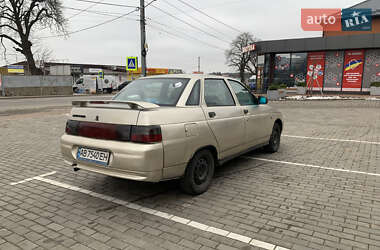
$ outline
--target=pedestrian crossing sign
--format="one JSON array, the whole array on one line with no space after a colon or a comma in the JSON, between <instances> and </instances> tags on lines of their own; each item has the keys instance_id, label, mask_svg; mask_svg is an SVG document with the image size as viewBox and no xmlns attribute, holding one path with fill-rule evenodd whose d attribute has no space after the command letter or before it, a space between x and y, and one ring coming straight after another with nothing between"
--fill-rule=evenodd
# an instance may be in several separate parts
<instances>
[{"instance_id":1,"label":"pedestrian crossing sign","mask_svg":"<svg viewBox=\"0 0 380 250\"><path fill-rule=\"evenodd\" d=\"M138 58L136 57L127 57L127 71L137 71L138 69Z\"/></svg>"}]
</instances>

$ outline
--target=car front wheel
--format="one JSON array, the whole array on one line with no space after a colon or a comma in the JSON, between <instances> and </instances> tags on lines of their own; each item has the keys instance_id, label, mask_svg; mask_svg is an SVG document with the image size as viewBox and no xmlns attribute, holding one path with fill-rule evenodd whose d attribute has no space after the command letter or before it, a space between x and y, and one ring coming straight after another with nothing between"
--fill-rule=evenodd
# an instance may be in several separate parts
<instances>
[{"instance_id":1,"label":"car front wheel","mask_svg":"<svg viewBox=\"0 0 380 250\"><path fill-rule=\"evenodd\" d=\"M210 151L205 149L197 152L193 157L189 163L186 169L185 174L181 180L180 179L180 184L181 188L185 193L193 195L198 195L206 191L210 184L214 174L215 163L213 155Z\"/></svg>"},{"instance_id":2,"label":"car front wheel","mask_svg":"<svg viewBox=\"0 0 380 250\"><path fill-rule=\"evenodd\" d=\"M277 152L280 146L281 134L281 129L279 124L277 123L275 123L273 128L269 143L266 147L265 149L270 153L274 153Z\"/></svg>"}]
</instances>

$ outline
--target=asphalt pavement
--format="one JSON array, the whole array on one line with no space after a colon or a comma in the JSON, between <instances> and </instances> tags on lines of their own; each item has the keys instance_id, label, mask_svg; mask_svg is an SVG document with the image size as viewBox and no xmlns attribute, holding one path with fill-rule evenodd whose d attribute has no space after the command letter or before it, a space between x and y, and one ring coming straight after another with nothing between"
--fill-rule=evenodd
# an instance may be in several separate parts
<instances>
[{"instance_id":1,"label":"asphalt pavement","mask_svg":"<svg viewBox=\"0 0 380 250\"><path fill-rule=\"evenodd\" d=\"M59 138L64 132L66 116L72 98L0 101L2 110L6 110L6 104L14 103L18 108L41 107L39 113L9 114L0 118L0 249L77 249L145 249L152 250L163 249L238 250L261 249L274 250L297 249L338 249L351 250L360 249L373 250L380 248L380 101L283 101L269 103L284 113L284 128L279 153L269 154L260 149L248 153L229 162L217 169L210 189L204 194L197 196L184 195L179 189L176 181L156 183L142 183L104 176L82 170L77 172L64 163L60 153ZM58 106L64 109L49 109Z\"/></svg>"}]
</instances>

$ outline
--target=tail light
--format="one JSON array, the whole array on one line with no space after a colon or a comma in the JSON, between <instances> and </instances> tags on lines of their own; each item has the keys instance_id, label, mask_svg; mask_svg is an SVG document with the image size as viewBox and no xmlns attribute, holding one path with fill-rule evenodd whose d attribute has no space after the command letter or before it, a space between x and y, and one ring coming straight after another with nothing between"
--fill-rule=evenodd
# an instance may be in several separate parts
<instances>
[{"instance_id":1,"label":"tail light","mask_svg":"<svg viewBox=\"0 0 380 250\"><path fill-rule=\"evenodd\" d=\"M72 135L105 140L125 141L129 141L141 143L154 143L162 141L162 137L161 130L160 126L140 126L122 125L101 123L80 121L68 120L66 124L66 133Z\"/></svg>"},{"instance_id":2,"label":"tail light","mask_svg":"<svg viewBox=\"0 0 380 250\"><path fill-rule=\"evenodd\" d=\"M160 126L132 126L131 136L131 140L132 142L145 143L150 143L161 142L162 140L162 135Z\"/></svg>"}]
</instances>

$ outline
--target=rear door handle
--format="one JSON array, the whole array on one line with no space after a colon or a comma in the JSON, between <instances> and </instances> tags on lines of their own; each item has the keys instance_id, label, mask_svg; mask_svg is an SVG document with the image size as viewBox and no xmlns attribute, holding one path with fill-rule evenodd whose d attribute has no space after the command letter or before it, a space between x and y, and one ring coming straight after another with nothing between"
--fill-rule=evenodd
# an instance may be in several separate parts
<instances>
[{"instance_id":1,"label":"rear door handle","mask_svg":"<svg viewBox=\"0 0 380 250\"><path fill-rule=\"evenodd\" d=\"M249 111L246 109L244 109L244 114L248 114Z\"/></svg>"},{"instance_id":2,"label":"rear door handle","mask_svg":"<svg viewBox=\"0 0 380 250\"><path fill-rule=\"evenodd\" d=\"M208 113L210 118L212 118L216 116L216 113L214 112L210 112Z\"/></svg>"}]
</instances>

